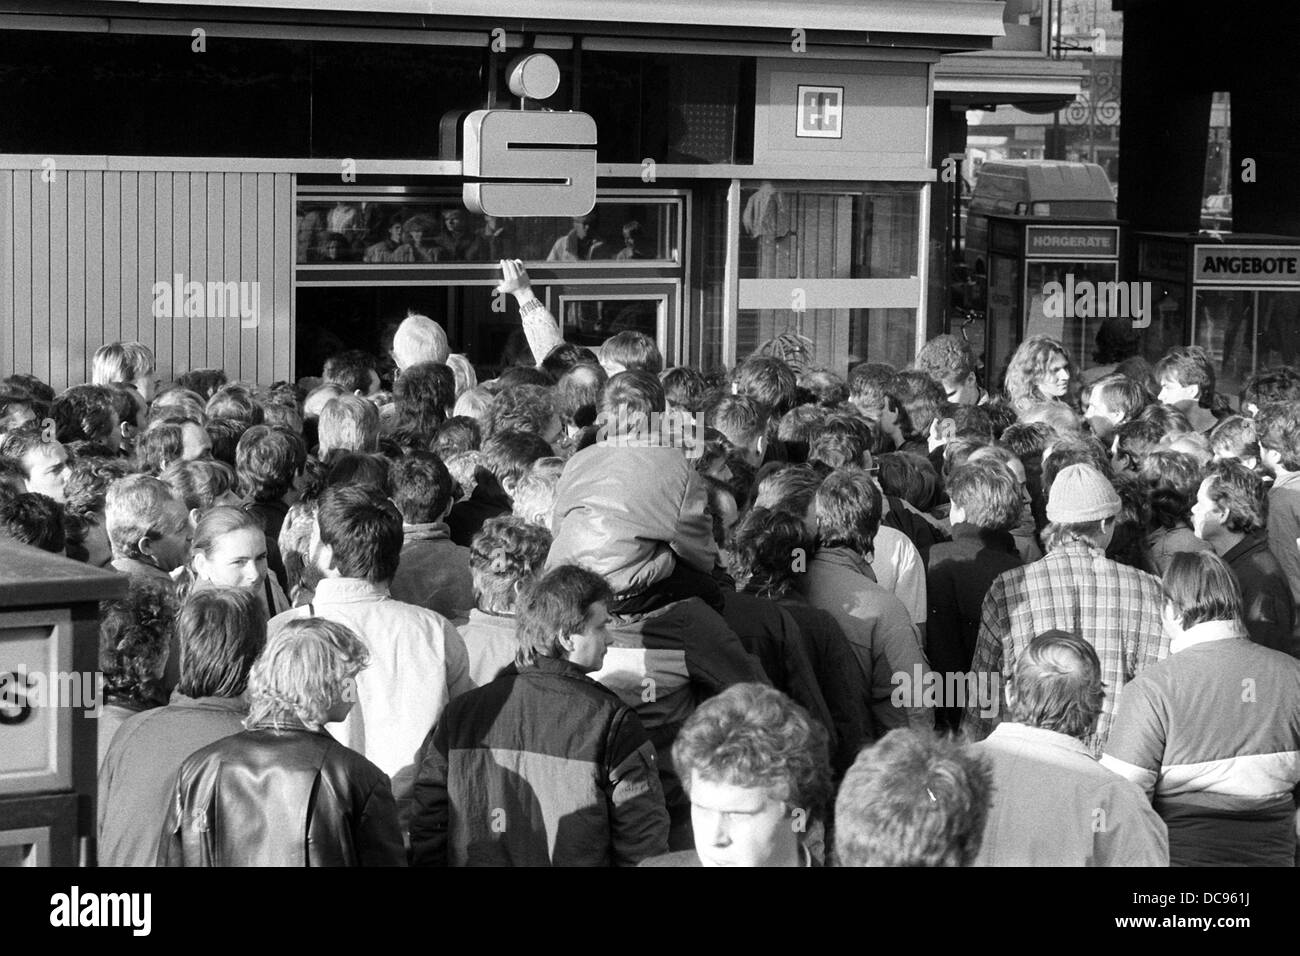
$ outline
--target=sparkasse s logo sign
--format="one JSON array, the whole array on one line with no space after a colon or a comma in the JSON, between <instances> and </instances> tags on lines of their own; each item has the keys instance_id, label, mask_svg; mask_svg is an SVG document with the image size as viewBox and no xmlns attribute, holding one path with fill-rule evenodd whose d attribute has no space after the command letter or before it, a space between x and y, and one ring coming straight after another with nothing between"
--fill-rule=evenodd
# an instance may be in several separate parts
<instances>
[{"instance_id":1,"label":"sparkasse s logo sign","mask_svg":"<svg viewBox=\"0 0 1300 956\"><path fill-rule=\"evenodd\" d=\"M469 210L483 215L507 217L575 217L589 214L596 203L596 125L593 118L585 113L496 110L473 111L464 122L464 175L487 181L464 183L462 199Z\"/></svg>"}]
</instances>

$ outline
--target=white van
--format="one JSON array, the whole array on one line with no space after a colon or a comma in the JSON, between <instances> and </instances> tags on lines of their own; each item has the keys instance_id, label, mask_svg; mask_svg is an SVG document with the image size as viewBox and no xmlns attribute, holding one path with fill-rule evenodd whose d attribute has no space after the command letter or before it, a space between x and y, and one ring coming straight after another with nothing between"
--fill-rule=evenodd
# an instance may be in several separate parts
<instances>
[{"instance_id":1,"label":"white van","mask_svg":"<svg viewBox=\"0 0 1300 956\"><path fill-rule=\"evenodd\" d=\"M1113 220L1117 214L1115 192L1101 166L1096 164L1048 160L1001 160L984 162L980 169L971 198L966 224L964 255L966 263L978 274L987 274L988 215L1023 215L1055 219L1090 219Z\"/></svg>"}]
</instances>

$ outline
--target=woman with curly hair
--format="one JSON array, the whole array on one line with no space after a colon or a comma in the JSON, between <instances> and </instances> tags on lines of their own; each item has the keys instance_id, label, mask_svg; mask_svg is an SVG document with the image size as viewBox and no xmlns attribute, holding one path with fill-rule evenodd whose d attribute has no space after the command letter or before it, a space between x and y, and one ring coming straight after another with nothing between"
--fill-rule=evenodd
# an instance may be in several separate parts
<instances>
[{"instance_id":1,"label":"woman with curly hair","mask_svg":"<svg viewBox=\"0 0 1300 956\"><path fill-rule=\"evenodd\" d=\"M101 764L118 727L133 714L167 704L171 688L166 686L165 671L169 658L175 650L175 624L177 605L174 589L167 584L139 576L130 576L127 594L120 599L102 602L100 608L99 664L103 680L103 701L97 715L99 758Z\"/></svg>"},{"instance_id":2,"label":"woman with curly hair","mask_svg":"<svg viewBox=\"0 0 1300 956\"><path fill-rule=\"evenodd\" d=\"M511 515L489 519L474 538L470 550L470 567L476 603L465 620L455 622L469 653L471 682L476 686L482 686L492 681L502 669L513 661L518 648L515 613L517 600L524 587L543 570L553 537L547 528L528 522L521 517Z\"/></svg>"},{"instance_id":3,"label":"woman with curly hair","mask_svg":"<svg viewBox=\"0 0 1300 956\"><path fill-rule=\"evenodd\" d=\"M1078 386L1077 371L1067 351L1060 341L1045 335L1034 335L1022 342L1013 355L1006 370L1005 387L1013 406L1021 416L1037 404L1061 401L1070 405Z\"/></svg>"}]
</instances>

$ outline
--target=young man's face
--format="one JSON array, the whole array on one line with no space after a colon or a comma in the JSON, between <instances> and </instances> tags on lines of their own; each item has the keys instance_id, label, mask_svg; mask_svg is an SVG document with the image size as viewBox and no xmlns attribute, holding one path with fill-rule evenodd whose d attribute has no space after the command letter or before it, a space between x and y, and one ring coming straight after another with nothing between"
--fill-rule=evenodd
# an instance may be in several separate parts
<instances>
[{"instance_id":1,"label":"young man's face","mask_svg":"<svg viewBox=\"0 0 1300 956\"><path fill-rule=\"evenodd\" d=\"M60 503L64 502L64 487L69 471L67 463L67 453L63 445L57 442L47 442L23 456L22 467L27 474L26 491L42 494Z\"/></svg>"},{"instance_id":2,"label":"young man's face","mask_svg":"<svg viewBox=\"0 0 1300 956\"><path fill-rule=\"evenodd\" d=\"M1191 509L1192 527L1197 537L1210 542L1222 532L1223 522L1227 516L1209 494L1209 490L1213 482L1213 478L1207 478L1200 485L1195 503Z\"/></svg>"},{"instance_id":3,"label":"young man's face","mask_svg":"<svg viewBox=\"0 0 1300 956\"><path fill-rule=\"evenodd\" d=\"M1104 442L1109 440L1113 435L1123 416L1122 412L1115 411L1108 406L1098 390L1094 389L1091 394L1085 411L1085 418L1096 436Z\"/></svg>"},{"instance_id":4,"label":"young man's face","mask_svg":"<svg viewBox=\"0 0 1300 956\"><path fill-rule=\"evenodd\" d=\"M584 628L581 632L570 635L571 648L567 656L569 661L585 671L591 672L599 670L603 664L610 638L607 628L609 616L604 602L596 602L588 612Z\"/></svg>"},{"instance_id":5,"label":"young man's face","mask_svg":"<svg viewBox=\"0 0 1300 956\"><path fill-rule=\"evenodd\" d=\"M1161 379L1158 401L1163 404L1175 407L1182 407L1197 401L1199 397L1199 385L1182 385L1174 378L1167 376Z\"/></svg>"},{"instance_id":6,"label":"young man's face","mask_svg":"<svg viewBox=\"0 0 1300 956\"><path fill-rule=\"evenodd\" d=\"M799 861L798 839L792 818L783 802L774 799L766 789L746 787L705 779L692 769L690 792L692 819L696 850L705 867L724 866L754 867L792 865Z\"/></svg>"}]
</instances>

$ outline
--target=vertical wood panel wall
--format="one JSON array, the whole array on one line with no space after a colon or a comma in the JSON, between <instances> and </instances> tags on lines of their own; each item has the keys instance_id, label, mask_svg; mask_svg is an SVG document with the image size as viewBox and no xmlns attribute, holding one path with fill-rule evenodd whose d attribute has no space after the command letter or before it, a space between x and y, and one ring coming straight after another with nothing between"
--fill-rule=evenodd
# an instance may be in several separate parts
<instances>
[{"instance_id":1,"label":"vertical wood panel wall","mask_svg":"<svg viewBox=\"0 0 1300 956\"><path fill-rule=\"evenodd\" d=\"M293 176L288 173L58 169L54 182L45 183L41 170L0 169L0 377L15 372L35 374L58 390L89 380L92 353L105 342L138 339L154 349L164 384L181 371L203 367L223 367L231 379L264 384L293 377ZM177 273L183 282L258 282L258 326L244 329L238 317L155 317L154 282L175 283Z\"/></svg>"}]
</instances>

